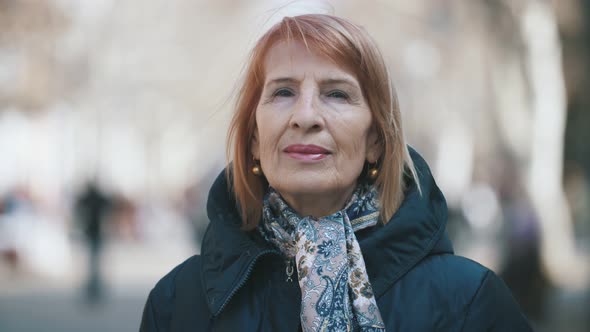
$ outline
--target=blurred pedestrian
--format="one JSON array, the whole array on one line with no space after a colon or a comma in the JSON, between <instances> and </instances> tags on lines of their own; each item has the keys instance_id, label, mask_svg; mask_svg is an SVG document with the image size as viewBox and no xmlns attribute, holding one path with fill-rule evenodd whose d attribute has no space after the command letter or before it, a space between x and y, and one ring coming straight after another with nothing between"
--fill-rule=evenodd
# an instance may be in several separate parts
<instances>
[{"instance_id":1,"label":"blurred pedestrian","mask_svg":"<svg viewBox=\"0 0 590 332\"><path fill-rule=\"evenodd\" d=\"M101 256L103 244L103 225L110 206L110 201L107 195L101 190L96 182L90 181L85 187L76 200L75 213L82 229L85 240L88 250L88 268L87 281L85 287L85 292L87 300L91 303L99 301L102 296L104 285L101 273Z\"/></svg>"}]
</instances>

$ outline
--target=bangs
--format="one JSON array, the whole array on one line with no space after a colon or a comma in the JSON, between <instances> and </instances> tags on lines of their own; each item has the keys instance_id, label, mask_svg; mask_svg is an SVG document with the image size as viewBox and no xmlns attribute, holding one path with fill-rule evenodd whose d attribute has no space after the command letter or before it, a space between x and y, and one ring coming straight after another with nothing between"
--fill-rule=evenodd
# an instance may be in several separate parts
<instances>
[{"instance_id":1,"label":"bangs","mask_svg":"<svg viewBox=\"0 0 590 332\"><path fill-rule=\"evenodd\" d=\"M288 44L295 42L302 42L309 52L320 55L345 68L352 73L359 79L364 78L365 72L360 42L356 43L349 29L359 30L356 26L332 16L322 15L314 15L311 16L286 17L265 34L261 39L257 48L262 51L253 58L257 75L263 82L264 72L264 62L265 56L269 49L279 42L284 42Z\"/></svg>"}]
</instances>

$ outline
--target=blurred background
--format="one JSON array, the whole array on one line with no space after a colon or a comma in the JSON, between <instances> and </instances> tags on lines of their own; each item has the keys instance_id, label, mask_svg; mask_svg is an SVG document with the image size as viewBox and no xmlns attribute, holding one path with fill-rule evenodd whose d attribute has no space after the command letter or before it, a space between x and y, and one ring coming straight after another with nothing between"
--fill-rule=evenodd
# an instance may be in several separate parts
<instances>
[{"instance_id":1,"label":"blurred background","mask_svg":"<svg viewBox=\"0 0 590 332\"><path fill-rule=\"evenodd\" d=\"M449 231L457 253L481 262L503 277L538 331L590 332L590 93L590 1L580 0L293 1L115 0L0 0L0 331L137 331L146 296L158 279L183 260L198 252L207 221L204 208L209 186L225 164L225 133L232 114L233 97L250 47L267 28L287 14L328 13L345 17L365 27L380 45L397 87L408 140L428 160L450 207Z\"/></svg>"}]
</instances>

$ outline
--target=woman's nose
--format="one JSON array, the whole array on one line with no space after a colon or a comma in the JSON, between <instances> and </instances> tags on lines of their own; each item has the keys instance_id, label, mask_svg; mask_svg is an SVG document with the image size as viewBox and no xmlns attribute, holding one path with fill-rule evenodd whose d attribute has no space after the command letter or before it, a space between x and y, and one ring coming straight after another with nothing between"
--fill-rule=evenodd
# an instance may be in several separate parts
<instances>
[{"instance_id":1,"label":"woman's nose","mask_svg":"<svg viewBox=\"0 0 590 332\"><path fill-rule=\"evenodd\" d=\"M290 127L305 130L321 130L324 126L324 120L321 115L320 104L317 97L313 96L301 96L298 100L294 107L290 122Z\"/></svg>"}]
</instances>

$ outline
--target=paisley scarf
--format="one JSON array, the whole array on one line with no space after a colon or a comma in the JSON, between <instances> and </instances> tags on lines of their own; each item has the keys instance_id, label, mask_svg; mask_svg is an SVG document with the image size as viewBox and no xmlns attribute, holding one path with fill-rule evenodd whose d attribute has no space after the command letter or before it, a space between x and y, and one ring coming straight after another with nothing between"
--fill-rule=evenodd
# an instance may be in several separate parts
<instances>
[{"instance_id":1,"label":"paisley scarf","mask_svg":"<svg viewBox=\"0 0 590 332\"><path fill-rule=\"evenodd\" d=\"M287 204L275 190L270 188L264 198L263 219L258 228L263 237L279 249L290 261L295 258L302 298L301 309L301 323L304 332L361 331L386 331L367 274L364 260L354 232L376 224L379 216L379 205L376 188L365 184L358 186L345 208L331 215L317 219L311 216L301 217L292 209Z\"/></svg>"}]
</instances>

